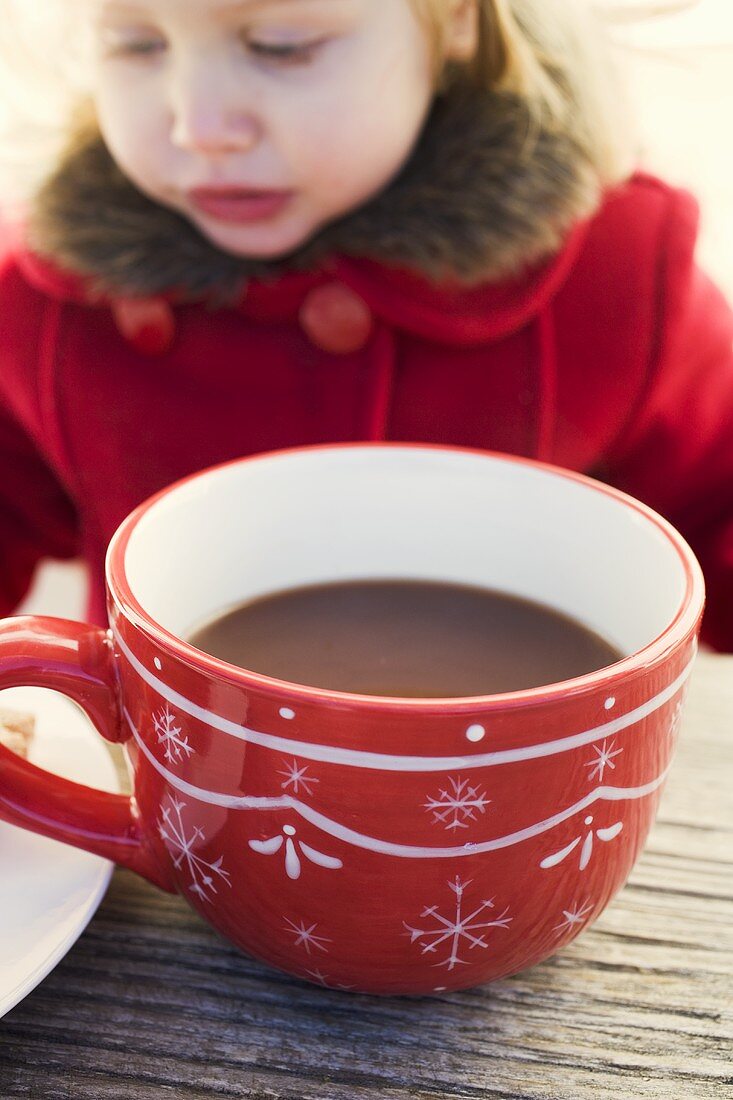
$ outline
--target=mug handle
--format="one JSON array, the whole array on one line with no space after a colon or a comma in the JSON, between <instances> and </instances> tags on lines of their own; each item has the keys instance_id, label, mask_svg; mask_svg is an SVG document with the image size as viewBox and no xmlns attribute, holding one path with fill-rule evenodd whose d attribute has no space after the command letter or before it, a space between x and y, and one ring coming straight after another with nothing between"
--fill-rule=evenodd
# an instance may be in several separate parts
<instances>
[{"instance_id":1,"label":"mug handle","mask_svg":"<svg viewBox=\"0 0 733 1100\"><path fill-rule=\"evenodd\" d=\"M141 875L162 889L175 893L176 888L170 872L158 860L140 817L134 797L100 791L53 775L0 746L0 820L104 857ZM0 620L0 687L35 686L59 691L80 705L101 735L113 743L124 739L117 675L110 632L90 625L52 617L20 616Z\"/></svg>"}]
</instances>

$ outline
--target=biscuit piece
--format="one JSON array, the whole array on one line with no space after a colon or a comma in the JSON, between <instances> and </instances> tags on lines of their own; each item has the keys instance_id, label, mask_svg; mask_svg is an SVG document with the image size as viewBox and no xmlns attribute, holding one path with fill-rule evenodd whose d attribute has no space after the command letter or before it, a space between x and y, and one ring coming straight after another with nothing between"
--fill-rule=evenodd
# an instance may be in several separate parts
<instances>
[{"instance_id":1,"label":"biscuit piece","mask_svg":"<svg viewBox=\"0 0 733 1100\"><path fill-rule=\"evenodd\" d=\"M34 734L35 718L30 714L0 707L0 743L21 757L27 759L30 745Z\"/></svg>"}]
</instances>

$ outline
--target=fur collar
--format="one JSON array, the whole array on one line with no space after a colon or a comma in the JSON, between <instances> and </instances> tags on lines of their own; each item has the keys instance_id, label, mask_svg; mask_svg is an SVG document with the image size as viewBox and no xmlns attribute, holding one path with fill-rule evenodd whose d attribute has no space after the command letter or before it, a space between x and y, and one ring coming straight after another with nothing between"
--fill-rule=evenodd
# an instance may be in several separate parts
<instances>
[{"instance_id":1,"label":"fur collar","mask_svg":"<svg viewBox=\"0 0 733 1100\"><path fill-rule=\"evenodd\" d=\"M456 82L438 96L412 156L397 178L379 196L321 231L302 248L277 261L248 260L227 254L206 240L185 218L145 197L118 169L94 124L81 130L31 206L27 238L31 249L61 267L85 276L94 294L136 296L171 294L182 300L207 300L222 303L238 299L250 279L269 280L291 271L308 271L326 265L332 255L360 257L416 273L435 283L447 281L466 286L498 281L519 275L521 271L558 251L575 221L590 216L599 203L601 184L589 150L570 119L565 128L538 127L528 139L527 109L521 100L505 93L482 92Z\"/></svg>"}]
</instances>

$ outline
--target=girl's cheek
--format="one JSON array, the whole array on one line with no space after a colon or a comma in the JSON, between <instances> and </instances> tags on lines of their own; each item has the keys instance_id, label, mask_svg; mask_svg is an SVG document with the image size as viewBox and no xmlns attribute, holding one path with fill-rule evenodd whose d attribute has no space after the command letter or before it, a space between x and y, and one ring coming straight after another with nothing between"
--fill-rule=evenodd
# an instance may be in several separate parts
<instances>
[{"instance_id":1,"label":"girl's cheek","mask_svg":"<svg viewBox=\"0 0 733 1100\"><path fill-rule=\"evenodd\" d=\"M329 116L321 114L313 119L306 136L305 126L300 128L301 163L309 164L309 173L318 177L325 193L339 191L346 185L353 189L357 200L382 185L401 167L413 144L420 126L423 111L419 108L391 117L389 111L381 112L360 103L346 105L334 113L332 108Z\"/></svg>"},{"instance_id":2,"label":"girl's cheek","mask_svg":"<svg viewBox=\"0 0 733 1100\"><path fill-rule=\"evenodd\" d=\"M148 86L148 82L141 81L131 85L118 77L112 77L100 82L97 88L95 98L100 121L107 130L129 141L135 134L148 135L155 132L160 124L160 120L165 114L165 104L161 97L158 89Z\"/></svg>"},{"instance_id":3,"label":"girl's cheek","mask_svg":"<svg viewBox=\"0 0 733 1100\"><path fill-rule=\"evenodd\" d=\"M97 114L102 134L113 157L122 171L139 187L149 194L155 195L159 182L165 175L163 161L165 145L165 137L160 118L152 111L149 103L147 110L140 109L135 100L128 97L115 95L109 92L97 100Z\"/></svg>"}]
</instances>

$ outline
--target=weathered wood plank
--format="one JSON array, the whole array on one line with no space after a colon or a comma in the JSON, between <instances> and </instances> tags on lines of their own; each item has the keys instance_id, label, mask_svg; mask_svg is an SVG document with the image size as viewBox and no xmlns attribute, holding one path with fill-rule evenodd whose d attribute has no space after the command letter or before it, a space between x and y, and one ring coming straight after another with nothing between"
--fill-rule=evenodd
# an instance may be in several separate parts
<instances>
[{"instance_id":1,"label":"weathered wood plank","mask_svg":"<svg viewBox=\"0 0 733 1100\"><path fill-rule=\"evenodd\" d=\"M657 825L628 885L593 928L555 958L529 972L481 989L427 999L377 999L316 989L276 973L238 953L198 919L181 899L162 894L127 872L117 872L98 914L70 954L34 993L6 1017L0 1033L0 1096L52 1100L146 1100L167 1095L186 1100L247 1097L257 1100L419 1100L496 1097L505 1100L703 1100L733 1096L733 659L705 655L698 662L677 761L664 795Z\"/></svg>"}]
</instances>

